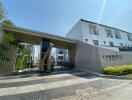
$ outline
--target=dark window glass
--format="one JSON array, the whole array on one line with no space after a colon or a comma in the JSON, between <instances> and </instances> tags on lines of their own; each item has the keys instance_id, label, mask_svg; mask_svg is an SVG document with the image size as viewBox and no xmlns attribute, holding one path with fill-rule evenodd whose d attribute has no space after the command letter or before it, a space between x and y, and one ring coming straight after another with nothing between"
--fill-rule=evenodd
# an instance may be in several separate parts
<instances>
[{"instance_id":1,"label":"dark window glass","mask_svg":"<svg viewBox=\"0 0 132 100\"><path fill-rule=\"evenodd\" d=\"M132 41L132 36L128 34L127 36L129 41Z\"/></svg>"},{"instance_id":2,"label":"dark window glass","mask_svg":"<svg viewBox=\"0 0 132 100\"><path fill-rule=\"evenodd\" d=\"M110 46L114 46L114 43L113 42L109 42Z\"/></svg>"},{"instance_id":3,"label":"dark window glass","mask_svg":"<svg viewBox=\"0 0 132 100\"><path fill-rule=\"evenodd\" d=\"M63 54L63 50L59 50L59 54Z\"/></svg>"},{"instance_id":4,"label":"dark window glass","mask_svg":"<svg viewBox=\"0 0 132 100\"><path fill-rule=\"evenodd\" d=\"M85 39L85 42L88 42L88 39Z\"/></svg>"},{"instance_id":5,"label":"dark window glass","mask_svg":"<svg viewBox=\"0 0 132 100\"><path fill-rule=\"evenodd\" d=\"M115 30L114 31L116 39L121 39L121 35L119 31Z\"/></svg>"},{"instance_id":6,"label":"dark window glass","mask_svg":"<svg viewBox=\"0 0 132 100\"><path fill-rule=\"evenodd\" d=\"M93 40L93 44L95 45L99 45L98 40Z\"/></svg>"},{"instance_id":7,"label":"dark window glass","mask_svg":"<svg viewBox=\"0 0 132 100\"><path fill-rule=\"evenodd\" d=\"M121 48L123 45L123 43L120 43Z\"/></svg>"},{"instance_id":8,"label":"dark window glass","mask_svg":"<svg viewBox=\"0 0 132 100\"><path fill-rule=\"evenodd\" d=\"M107 36L108 37L113 38L112 30L108 28L105 29Z\"/></svg>"},{"instance_id":9,"label":"dark window glass","mask_svg":"<svg viewBox=\"0 0 132 100\"><path fill-rule=\"evenodd\" d=\"M58 59L63 59L63 56L58 56Z\"/></svg>"}]
</instances>

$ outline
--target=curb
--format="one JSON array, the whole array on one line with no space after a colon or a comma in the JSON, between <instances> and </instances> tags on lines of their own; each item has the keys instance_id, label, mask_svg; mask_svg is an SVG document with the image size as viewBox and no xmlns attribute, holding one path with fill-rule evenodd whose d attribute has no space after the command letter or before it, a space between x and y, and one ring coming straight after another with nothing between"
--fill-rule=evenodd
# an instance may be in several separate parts
<instances>
[{"instance_id":1,"label":"curb","mask_svg":"<svg viewBox=\"0 0 132 100\"><path fill-rule=\"evenodd\" d=\"M40 76L51 75L58 74L69 73L76 72L79 70L70 69L72 70L65 70L61 71L49 72L51 73L47 72L42 73L40 72L16 72L4 73L0 73L0 77L4 77L8 76L12 77L13 76L18 76L19 77L28 75L32 76L36 75Z\"/></svg>"},{"instance_id":2,"label":"curb","mask_svg":"<svg viewBox=\"0 0 132 100\"><path fill-rule=\"evenodd\" d=\"M123 79L132 80L132 79L129 78L124 76L120 76L110 75L101 74L96 72L88 71L86 71L92 74L96 74L95 75L100 77L107 78L119 79Z\"/></svg>"}]
</instances>

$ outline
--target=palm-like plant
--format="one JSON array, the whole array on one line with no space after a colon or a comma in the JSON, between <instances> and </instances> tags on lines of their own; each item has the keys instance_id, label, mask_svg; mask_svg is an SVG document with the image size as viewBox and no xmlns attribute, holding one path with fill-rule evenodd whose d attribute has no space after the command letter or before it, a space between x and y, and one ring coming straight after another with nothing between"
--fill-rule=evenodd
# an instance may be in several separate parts
<instances>
[{"instance_id":1,"label":"palm-like plant","mask_svg":"<svg viewBox=\"0 0 132 100\"><path fill-rule=\"evenodd\" d=\"M10 60L3 52L3 51L7 52L8 51L7 47L2 44L0 44L0 60L4 60L9 61Z\"/></svg>"},{"instance_id":2,"label":"palm-like plant","mask_svg":"<svg viewBox=\"0 0 132 100\"><path fill-rule=\"evenodd\" d=\"M9 43L9 44L17 46L19 44L19 40L17 40L17 39L13 34L9 33L6 32L4 36L4 41ZM3 44L0 44L0 60L11 60L2 52L8 52L8 46ZM9 21L4 21L3 25L4 24L8 24L10 23L5 23ZM11 25L12 25L12 24L11 23Z\"/></svg>"},{"instance_id":3,"label":"palm-like plant","mask_svg":"<svg viewBox=\"0 0 132 100\"><path fill-rule=\"evenodd\" d=\"M17 48L18 54L16 61L16 64L15 69L17 70L21 70L25 69L28 65L27 60L30 56L31 58L31 51L25 48L24 45L20 44L19 44Z\"/></svg>"},{"instance_id":4,"label":"palm-like plant","mask_svg":"<svg viewBox=\"0 0 132 100\"><path fill-rule=\"evenodd\" d=\"M17 37L11 33L7 32L5 32L4 37L4 41L10 44L11 45L15 45L17 49L18 50L16 51L21 53L21 55L17 55L16 64L16 68L19 67L21 67L23 70L24 66L26 66L27 62L26 64L27 60L26 62L27 57L30 57L31 55L31 51L25 48L24 47L21 43L20 45L21 42L17 39ZM0 0L0 21L4 20L3 21L2 25L9 26L15 26L10 20L5 17L5 13L4 9L2 5L2 3ZM5 55L8 51L9 47L7 45L1 44L0 45L0 61L4 60L5 61L9 61L10 59L9 57Z\"/></svg>"}]
</instances>

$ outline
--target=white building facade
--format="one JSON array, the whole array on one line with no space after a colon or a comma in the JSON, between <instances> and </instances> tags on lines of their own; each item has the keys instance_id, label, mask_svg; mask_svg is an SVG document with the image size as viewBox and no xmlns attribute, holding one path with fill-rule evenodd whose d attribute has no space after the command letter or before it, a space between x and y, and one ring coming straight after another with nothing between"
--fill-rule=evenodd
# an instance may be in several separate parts
<instances>
[{"instance_id":1,"label":"white building facade","mask_svg":"<svg viewBox=\"0 0 132 100\"><path fill-rule=\"evenodd\" d=\"M126 48L128 47L132 47L132 34L128 32L121 30L111 27L100 24L95 23L93 22L87 21L83 19L80 19L78 23L77 21L77 25L76 23L73 28L68 32L66 36L69 38L75 39L80 41L83 42L93 45L109 49L117 51L121 50L118 48L126 47Z\"/></svg>"},{"instance_id":2,"label":"white building facade","mask_svg":"<svg viewBox=\"0 0 132 100\"><path fill-rule=\"evenodd\" d=\"M64 49L56 48L56 58L57 62L68 61L68 50Z\"/></svg>"}]
</instances>

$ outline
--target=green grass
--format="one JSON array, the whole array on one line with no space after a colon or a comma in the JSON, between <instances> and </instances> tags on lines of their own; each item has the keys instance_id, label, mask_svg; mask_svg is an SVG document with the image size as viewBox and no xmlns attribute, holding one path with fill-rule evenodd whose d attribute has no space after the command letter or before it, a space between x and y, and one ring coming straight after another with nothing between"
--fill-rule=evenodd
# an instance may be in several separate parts
<instances>
[{"instance_id":1,"label":"green grass","mask_svg":"<svg viewBox=\"0 0 132 100\"><path fill-rule=\"evenodd\" d=\"M108 66L103 68L102 73L110 75L123 75L132 74L132 64L130 64L128 65L113 66Z\"/></svg>"},{"instance_id":2,"label":"green grass","mask_svg":"<svg viewBox=\"0 0 132 100\"><path fill-rule=\"evenodd\" d=\"M131 78L132 80L132 73L130 74L124 75L128 78Z\"/></svg>"}]
</instances>

